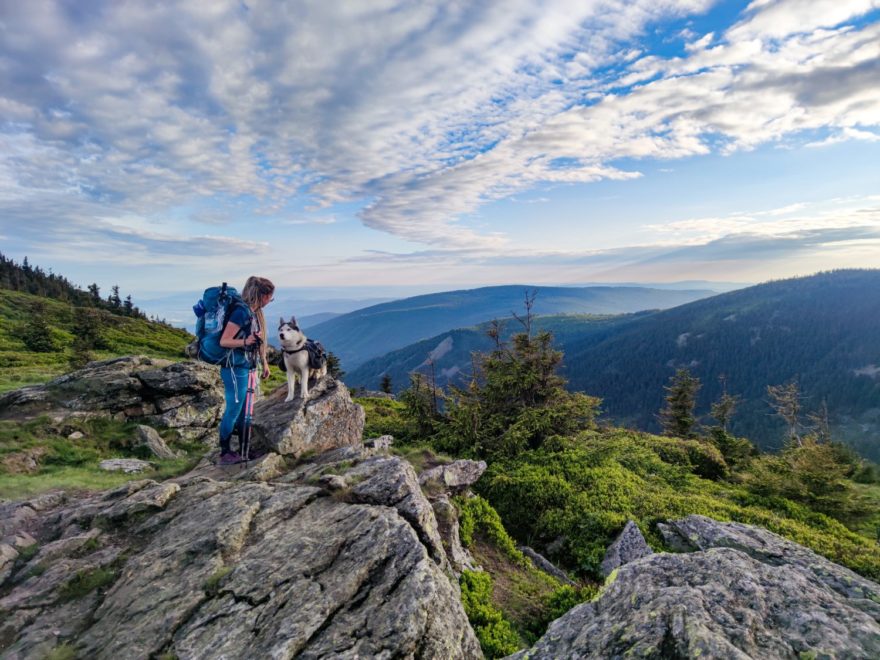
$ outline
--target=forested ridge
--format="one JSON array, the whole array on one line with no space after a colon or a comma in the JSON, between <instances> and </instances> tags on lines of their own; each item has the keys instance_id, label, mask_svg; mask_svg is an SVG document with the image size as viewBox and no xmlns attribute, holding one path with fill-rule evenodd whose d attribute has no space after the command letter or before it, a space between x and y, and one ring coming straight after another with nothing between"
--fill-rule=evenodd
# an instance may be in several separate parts
<instances>
[{"instance_id":1,"label":"forested ridge","mask_svg":"<svg viewBox=\"0 0 880 660\"><path fill-rule=\"evenodd\" d=\"M116 314L140 318L146 318L145 314L134 305L131 296L121 297L118 286L114 285L107 298L102 298L100 289L96 283L91 283L85 291L71 282L66 277L30 264L26 256L20 264L0 253L0 288L34 295L66 302L78 307L94 307L106 310Z\"/></svg>"},{"instance_id":2,"label":"forested ridge","mask_svg":"<svg viewBox=\"0 0 880 660\"><path fill-rule=\"evenodd\" d=\"M703 383L697 399L697 414L707 415L710 403L721 395L723 376L727 390L743 399L730 427L733 433L748 437L763 447L778 447L784 438L782 422L773 416L767 401L766 387L796 380L801 391L803 412L816 411L825 403L834 429L864 454L877 460L880 451L875 439L880 412L880 332L880 270L840 270L799 278L770 282L661 311L620 328L617 334L597 342L591 337L566 343L565 371L571 388L602 396L604 412L612 419L652 431L660 430L655 414L662 406L665 385L676 369L685 367Z\"/></svg>"},{"instance_id":3,"label":"forested ridge","mask_svg":"<svg viewBox=\"0 0 880 660\"><path fill-rule=\"evenodd\" d=\"M566 352L562 367L570 388L603 398L603 420L649 431L659 431L657 414L663 404L664 388L677 369L685 367L701 381L696 413L701 423L709 423L709 404L718 399L723 388L742 399L729 427L733 433L750 438L763 448L778 449L785 438L784 425L768 404L767 387L797 381L804 417L826 407L835 437L845 440L865 456L880 460L880 326L880 270L841 270L799 278L771 282L692 302L668 310L612 316L562 315L541 316L542 304L540 293L535 300L535 329L552 331L555 345ZM410 371L418 371L435 379L437 386L465 383L472 370L470 352L490 350L486 324L473 328L452 330L369 361L349 373L349 384L376 390L384 375L388 375L396 392L408 385ZM518 323L512 319L505 321L504 336L518 330Z\"/></svg>"}]
</instances>

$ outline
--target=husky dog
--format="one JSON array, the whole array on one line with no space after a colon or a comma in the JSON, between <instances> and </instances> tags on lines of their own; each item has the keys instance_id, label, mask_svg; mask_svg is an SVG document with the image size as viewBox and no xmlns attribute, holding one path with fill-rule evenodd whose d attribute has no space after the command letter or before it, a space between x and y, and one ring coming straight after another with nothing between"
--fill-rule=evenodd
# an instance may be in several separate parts
<instances>
[{"instance_id":1,"label":"husky dog","mask_svg":"<svg viewBox=\"0 0 880 660\"><path fill-rule=\"evenodd\" d=\"M300 380L300 393L304 401L309 398L308 385L310 376L319 379L326 375L326 364L318 369L311 369L309 352L306 347L308 339L299 328L294 316L288 321L280 319L278 334L282 352L283 366L287 374L288 388L287 402L293 401L295 392L296 378Z\"/></svg>"}]
</instances>

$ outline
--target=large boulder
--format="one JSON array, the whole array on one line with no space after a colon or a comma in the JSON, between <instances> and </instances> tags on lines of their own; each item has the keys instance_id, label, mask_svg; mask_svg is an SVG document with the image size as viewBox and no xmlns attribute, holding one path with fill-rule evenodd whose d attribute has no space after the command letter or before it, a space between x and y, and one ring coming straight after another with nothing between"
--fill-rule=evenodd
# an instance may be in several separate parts
<instances>
[{"instance_id":1,"label":"large boulder","mask_svg":"<svg viewBox=\"0 0 880 660\"><path fill-rule=\"evenodd\" d=\"M726 524L696 515L668 524L666 532L680 535L699 551L681 554L657 553L621 565L609 578L599 599L577 606L552 624L533 648L516 654L512 658L609 657L678 658L880 658L880 586L796 544L760 528L733 523Z\"/></svg>"},{"instance_id":2,"label":"large boulder","mask_svg":"<svg viewBox=\"0 0 880 660\"><path fill-rule=\"evenodd\" d=\"M82 369L66 374L45 384L12 391L0 396L0 419L26 419L45 414L59 423L70 418L108 417L177 429L183 435L189 438L206 436L216 425L222 413L224 403L223 390L217 367L194 361L175 362L143 356L128 356L115 359L93 362Z\"/></svg>"},{"instance_id":3,"label":"large boulder","mask_svg":"<svg viewBox=\"0 0 880 660\"><path fill-rule=\"evenodd\" d=\"M355 446L361 444L365 420L364 408L353 402L345 385L329 376L325 376L312 387L306 400L299 396L287 403L287 386L282 386L255 404L252 442L253 448L268 450L286 456L298 457L307 452L315 453L342 446Z\"/></svg>"},{"instance_id":4,"label":"large boulder","mask_svg":"<svg viewBox=\"0 0 880 660\"><path fill-rule=\"evenodd\" d=\"M412 467L397 458L373 456L353 446L299 461L291 470L276 456L269 472L283 474L268 480L241 479L252 468L204 466L198 472L161 484L145 480L85 498L11 504L2 507L5 534L30 533L40 541L40 551L29 558L7 549L2 556L9 573L0 590L0 655L5 658L43 657L63 644L71 655L98 659L172 657L180 658L480 658L481 651L458 598L457 585L449 579L430 505L421 493Z\"/></svg>"}]
</instances>

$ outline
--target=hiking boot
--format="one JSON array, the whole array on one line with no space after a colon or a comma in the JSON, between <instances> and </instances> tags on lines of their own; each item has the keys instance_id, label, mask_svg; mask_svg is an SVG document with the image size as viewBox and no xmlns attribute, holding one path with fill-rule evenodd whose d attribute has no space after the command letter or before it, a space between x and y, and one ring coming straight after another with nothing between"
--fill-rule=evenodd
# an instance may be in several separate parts
<instances>
[{"instance_id":1,"label":"hiking boot","mask_svg":"<svg viewBox=\"0 0 880 660\"><path fill-rule=\"evenodd\" d=\"M219 464L224 465L228 465L240 463L242 460L242 458L237 452L232 451L221 454L219 461Z\"/></svg>"}]
</instances>

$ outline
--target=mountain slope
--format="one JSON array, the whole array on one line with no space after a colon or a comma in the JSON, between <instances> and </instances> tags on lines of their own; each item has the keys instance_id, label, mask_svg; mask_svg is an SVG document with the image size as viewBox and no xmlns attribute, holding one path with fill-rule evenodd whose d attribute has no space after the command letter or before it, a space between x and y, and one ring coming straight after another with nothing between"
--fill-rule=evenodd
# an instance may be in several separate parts
<instances>
[{"instance_id":1,"label":"mountain slope","mask_svg":"<svg viewBox=\"0 0 880 660\"><path fill-rule=\"evenodd\" d=\"M472 352L490 352L494 345L487 333L489 324L485 323L471 328L454 329L369 360L346 375L346 382L351 386L377 390L384 375L390 375L394 391L399 391L409 386L409 374L415 371L429 375L430 369L429 360L433 362L433 376L438 387L446 387L450 384L462 384L472 372ZM589 336L599 341L619 331L620 327L653 313L648 311L634 314L610 315L556 315L535 317L533 327L536 331L547 330L553 333L555 345L564 351L568 341L580 341ZM506 340L511 335L522 330L522 326L514 320L508 320L503 323L503 336Z\"/></svg>"},{"instance_id":2,"label":"mountain slope","mask_svg":"<svg viewBox=\"0 0 880 660\"><path fill-rule=\"evenodd\" d=\"M846 440L867 458L880 459L880 270L844 270L801 278L772 282L692 302L669 310L611 317L539 316L535 327L554 331L556 345L565 352L564 369L570 388L602 397L605 419L650 431L659 431L656 414L664 404L665 387L677 368L686 367L703 382L696 410L708 425L710 404L721 396L720 376L725 375L728 391L744 398L734 417L731 430L767 448L779 448L784 436L783 422L774 415L767 402L766 387L797 379L801 388L804 414L817 411L825 400L835 437ZM388 373L396 390L407 386L409 371L428 372L428 355L434 354L434 374L440 387L471 372L470 351L490 351L493 345L480 327L450 331L371 360L348 373L348 383L375 390L383 374ZM517 322L508 322L507 331L517 331Z\"/></svg>"},{"instance_id":3,"label":"mountain slope","mask_svg":"<svg viewBox=\"0 0 880 660\"><path fill-rule=\"evenodd\" d=\"M817 410L825 399L837 436L847 440L868 457L880 460L880 444L877 440L880 418L880 270L845 270L768 283L698 301L649 316L623 327L613 336L602 339L592 336L567 343L565 360L571 387L604 397L604 409L612 419L650 430L658 430L655 414L663 404L664 388L676 368L687 367L704 383L698 399L698 412L703 413L720 394L719 376L726 376L728 392L744 397L731 429L767 447L778 447L783 437L782 422L772 415L766 400L766 387L797 379L801 387L804 412Z\"/></svg>"},{"instance_id":4,"label":"mountain slope","mask_svg":"<svg viewBox=\"0 0 880 660\"><path fill-rule=\"evenodd\" d=\"M0 392L32 384L42 383L69 370L69 364L78 321L77 310L83 309L64 302L26 293L0 289ZM87 308L95 315L100 347L92 351L94 358L99 359L134 353L179 360L183 358L183 350L192 337L186 331L140 318L120 316L101 309ZM29 348L25 339L29 330L41 321L45 323L49 338L54 346L51 350L36 351Z\"/></svg>"},{"instance_id":5,"label":"mountain slope","mask_svg":"<svg viewBox=\"0 0 880 660\"><path fill-rule=\"evenodd\" d=\"M663 290L635 287L534 287L511 285L429 294L372 306L343 315L310 328L309 336L322 342L325 347L339 356L346 371L351 371L370 359L452 328L467 327L496 318L508 318L512 311L521 312L526 291L537 291L535 310L541 314L616 314L651 309L663 309L711 295L709 290Z\"/></svg>"}]
</instances>

